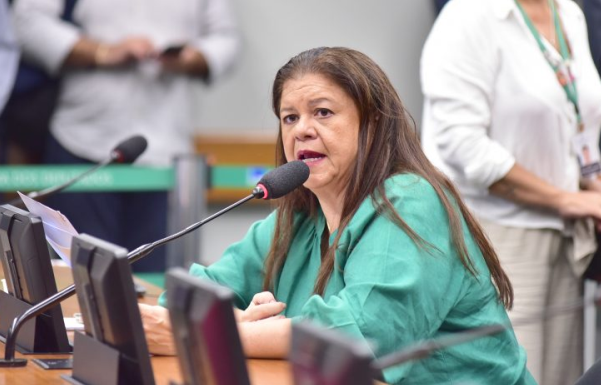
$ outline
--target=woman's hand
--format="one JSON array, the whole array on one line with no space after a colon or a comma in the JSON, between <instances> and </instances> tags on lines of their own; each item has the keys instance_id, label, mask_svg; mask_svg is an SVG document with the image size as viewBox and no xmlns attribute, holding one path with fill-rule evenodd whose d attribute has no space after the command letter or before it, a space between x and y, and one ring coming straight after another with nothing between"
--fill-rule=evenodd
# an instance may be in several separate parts
<instances>
[{"instance_id":1,"label":"woman's hand","mask_svg":"<svg viewBox=\"0 0 601 385\"><path fill-rule=\"evenodd\" d=\"M271 292L266 291L256 294L253 298L250 305L243 311L235 308L235 312L236 320L238 323L243 322L249 322L262 320L271 318L276 319L286 318L284 316L279 314L286 308L286 304L277 301Z\"/></svg>"},{"instance_id":2,"label":"woman's hand","mask_svg":"<svg viewBox=\"0 0 601 385\"><path fill-rule=\"evenodd\" d=\"M244 322L238 323L238 329L244 352L247 357L258 358L266 358L279 359L287 357L290 347L290 340L292 324L291 319L270 317L257 322Z\"/></svg>"},{"instance_id":3,"label":"woman's hand","mask_svg":"<svg viewBox=\"0 0 601 385\"><path fill-rule=\"evenodd\" d=\"M138 304L140 311L144 330L149 351L151 354L162 355L175 355L176 352L168 310L160 306L154 306L143 304Z\"/></svg>"}]
</instances>

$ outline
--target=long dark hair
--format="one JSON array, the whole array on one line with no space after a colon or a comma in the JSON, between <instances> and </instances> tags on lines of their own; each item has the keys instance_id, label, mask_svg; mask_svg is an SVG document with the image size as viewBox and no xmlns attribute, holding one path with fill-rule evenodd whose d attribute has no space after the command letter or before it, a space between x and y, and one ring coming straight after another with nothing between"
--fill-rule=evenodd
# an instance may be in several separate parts
<instances>
[{"instance_id":1,"label":"long dark hair","mask_svg":"<svg viewBox=\"0 0 601 385\"><path fill-rule=\"evenodd\" d=\"M335 253L341 234L362 202L369 196L374 202L380 213L389 217L419 245L427 248L431 246L407 225L387 198L384 189L384 181L392 175L403 173L412 173L421 176L431 184L439 197L447 212L453 244L463 265L470 274L477 276L476 268L468 253L463 234L461 216L465 219L467 226L484 257L500 299L506 308L511 308L513 301L513 290L509 280L502 268L495 252L479 225L464 204L452 183L430 163L422 151L413 120L407 112L394 88L385 74L373 60L358 51L337 47L323 47L305 51L294 57L279 70L273 83L273 109L278 119L283 88L287 80L300 78L307 74L316 74L326 77L344 90L354 102L359 112L360 120L358 147L355 163L352 167L345 192L345 200L337 235L332 246L322 248L322 263L314 288L316 294L322 295L335 265ZM315 195L306 188L301 187L278 201L277 221L270 250L265 262L264 290L270 290L285 261L294 233L294 215L300 213L309 217L316 216L319 204ZM276 147L276 165L286 164L280 126ZM461 215L457 213L454 204L458 205Z\"/></svg>"}]
</instances>

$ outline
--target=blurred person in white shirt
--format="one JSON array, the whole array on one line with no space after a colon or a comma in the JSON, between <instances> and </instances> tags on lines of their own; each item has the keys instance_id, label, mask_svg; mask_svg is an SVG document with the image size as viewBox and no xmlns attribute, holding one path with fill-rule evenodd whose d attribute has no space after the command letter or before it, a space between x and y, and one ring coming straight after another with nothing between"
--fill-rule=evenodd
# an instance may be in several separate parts
<instances>
[{"instance_id":1,"label":"blurred person in white shirt","mask_svg":"<svg viewBox=\"0 0 601 385\"><path fill-rule=\"evenodd\" d=\"M228 72L235 63L240 44L236 23L227 0L78 0L73 11L73 24L62 21L59 16L65 2L61 0L17 0L14 11L16 33L26 59L39 64L51 74L61 74L61 90L50 126L51 136L45 149L44 162L50 164L97 162L105 158L116 143L133 135L143 135L148 141L148 147L136 163L149 166L170 166L175 155L193 153L193 111L195 107L194 89L201 83L210 83ZM130 249L165 236L167 192L115 193L60 194L48 199L48 205L63 212L80 232L85 232ZM135 270L164 270L164 249L136 264Z\"/></svg>"},{"instance_id":2,"label":"blurred person in white shirt","mask_svg":"<svg viewBox=\"0 0 601 385\"><path fill-rule=\"evenodd\" d=\"M442 10L424 47L421 65L422 90L425 96L422 143L429 159L455 182L467 204L483 225L515 289L514 309L509 313L513 320L539 317L549 306L574 303L581 298L582 276L596 248L594 222L601 220L601 188L597 178L599 164L583 165L582 145L597 152L593 158L598 160L598 141L601 122L601 82L593 64L589 50L584 17L577 5L568 0L452 0ZM575 312L534 325L515 327L516 336L528 353L528 368L538 382L546 385L574 383L582 371L582 313Z\"/></svg>"}]
</instances>

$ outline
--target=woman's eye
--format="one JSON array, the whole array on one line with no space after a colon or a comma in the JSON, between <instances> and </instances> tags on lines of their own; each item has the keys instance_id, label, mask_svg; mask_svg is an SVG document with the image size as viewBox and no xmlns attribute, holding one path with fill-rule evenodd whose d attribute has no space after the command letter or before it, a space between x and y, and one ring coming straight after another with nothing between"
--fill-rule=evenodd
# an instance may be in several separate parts
<instances>
[{"instance_id":1,"label":"woman's eye","mask_svg":"<svg viewBox=\"0 0 601 385\"><path fill-rule=\"evenodd\" d=\"M316 115L320 117L327 117L332 115L332 111L331 111L328 109L324 108L321 108L316 110Z\"/></svg>"},{"instance_id":2,"label":"woman's eye","mask_svg":"<svg viewBox=\"0 0 601 385\"><path fill-rule=\"evenodd\" d=\"M294 123L297 119L297 116L295 115L288 115L282 118L283 123L288 124Z\"/></svg>"}]
</instances>

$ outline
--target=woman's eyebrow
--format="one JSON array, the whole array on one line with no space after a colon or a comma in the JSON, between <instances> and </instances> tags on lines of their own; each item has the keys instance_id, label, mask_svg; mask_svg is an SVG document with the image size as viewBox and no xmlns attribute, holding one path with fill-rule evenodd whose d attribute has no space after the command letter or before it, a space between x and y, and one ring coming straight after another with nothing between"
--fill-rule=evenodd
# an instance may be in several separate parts
<instances>
[{"instance_id":1,"label":"woman's eyebrow","mask_svg":"<svg viewBox=\"0 0 601 385\"><path fill-rule=\"evenodd\" d=\"M309 99L308 105L311 107L326 102L332 102L332 99L324 97L320 97L322 98L318 98L310 100ZM280 109L280 113L285 113L292 112L296 111L296 109L292 107L284 107Z\"/></svg>"},{"instance_id":2,"label":"woman's eyebrow","mask_svg":"<svg viewBox=\"0 0 601 385\"><path fill-rule=\"evenodd\" d=\"M324 97L320 98L310 100L308 104L311 106L312 106L325 102L331 102L332 100L328 98Z\"/></svg>"}]
</instances>

